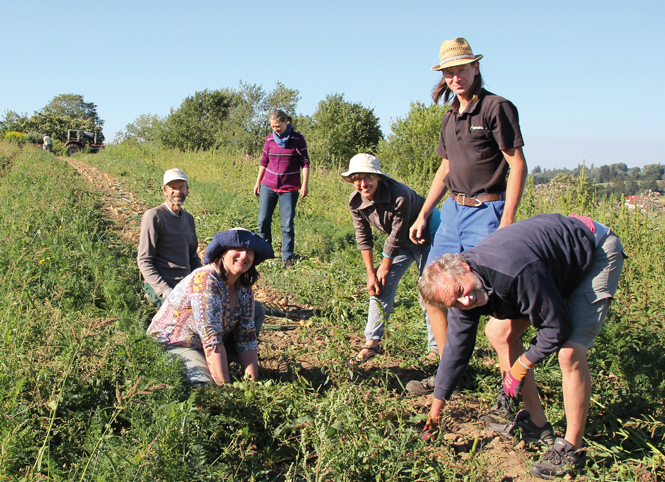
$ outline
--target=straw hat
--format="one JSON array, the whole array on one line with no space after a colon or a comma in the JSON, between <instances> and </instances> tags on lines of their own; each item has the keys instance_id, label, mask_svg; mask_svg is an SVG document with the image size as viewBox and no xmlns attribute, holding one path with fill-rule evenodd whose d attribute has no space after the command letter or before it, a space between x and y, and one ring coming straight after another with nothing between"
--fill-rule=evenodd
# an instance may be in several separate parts
<instances>
[{"instance_id":1,"label":"straw hat","mask_svg":"<svg viewBox=\"0 0 665 482\"><path fill-rule=\"evenodd\" d=\"M474 55L467 41L463 37L459 37L452 40L447 40L442 43L439 56L440 60L439 65L435 65L430 69L437 71L446 68L471 63L480 60L485 55Z\"/></svg>"},{"instance_id":2,"label":"straw hat","mask_svg":"<svg viewBox=\"0 0 665 482\"><path fill-rule=\"evenodd\" d=\"M360 153L351 158L348 171L341 174L344 180L348 182L352 182L351 178L354 174L363 173L367 173L381 175L387 177L391 177L380 169L380 163L379 159L369 154L364 153Z\"/></svg>"}]
</instances>

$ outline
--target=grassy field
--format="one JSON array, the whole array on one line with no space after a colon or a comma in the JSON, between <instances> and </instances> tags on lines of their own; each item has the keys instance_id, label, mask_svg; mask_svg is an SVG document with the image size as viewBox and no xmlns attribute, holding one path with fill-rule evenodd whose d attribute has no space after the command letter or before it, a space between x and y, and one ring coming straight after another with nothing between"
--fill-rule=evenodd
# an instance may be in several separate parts
<instances>
[{"instance_id":1,"label":"grassy field","mask_svg":"<svg viewBox=\"0 0 665 482\"><path fill-rule=\"evenodd\" d=\"M298 204L295 267L285 272L277 261L261 265L262 285L319 310L312 327L300 329L297 336L305 343L325 334L327 342L308 353L321 376L313 377L292 354L287 378L264 370L260 382L235 381L231 386L192 390L182 380L181 367L143 334L153 310L142 301L140 276L135 263L136 247L113 234L99 195L65 161L38 150L0 143L0 193L8 205L0 221L0 403L0 480L128 480L144 481L239 480L292 481L373 480L500 480L505 475L489 457L492 447L481 438L466 455L458 453L448 439L426 444L419 437L424 415L402 391L395 370L415 366L426 352L424 328L415 293L416 272L411 269L399 287L398 300L385 340L385 349L399 357L401 366L375 370L360 379L346 364L364 327L367 307L364 273L346 204L351 188L337 173L313 170L309 197ZM588 195L584 180L565 186L527 190L519 212L520 219L544 211L590 215L618 233L630 257L605 326L589 355L595 388L586 438L590 461L582 477L588 480L661 480L665 475L665 365L663 320L665 313L665 226L662 215L630 212L618 203L598 203ZM209 240L216 232L236 226L255 229L259 202L252 194L258 160L214 152L188 154L141 147L111 146L100 154L81 158L119 179L147 205L159 204L162 171L176 166L188 172L192 189L185 208L195 216L200 240ZM476 354L456 399L460 406L491 400L498 381L488 344L481 335ZM535 371L549 419L560 433L565 425L558 367L553 357ZM424 195L430 185L402 180ZM377 252L384 238L376 236ZM510 480L531 480L527 475ZM537 451L521 456L538 457Z\"/></svg>"}]
</instances>

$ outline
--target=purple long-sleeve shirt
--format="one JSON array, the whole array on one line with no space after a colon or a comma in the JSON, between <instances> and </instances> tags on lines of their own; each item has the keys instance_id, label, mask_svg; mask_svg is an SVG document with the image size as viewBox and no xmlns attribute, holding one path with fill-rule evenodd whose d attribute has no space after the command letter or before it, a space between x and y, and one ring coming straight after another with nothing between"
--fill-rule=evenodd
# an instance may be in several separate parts
<instances>
[{"instance_id":1,"label":"purple long-sleeve shirt","mask_svg":"<svg viewBox=\"0 0 665 482\"><path fill-rule=\"evenodd\" d=\"M272 133L266 137L262 156L260 161L260 165L266 168L264 176L261 182L274 190L281 191L293 191L298 190L301 186L301 181L300 172L301 168L309 167L310 162L307 151L307 145L303 136L294 130L285 148L279 147L275 141Z\"/></svg>"}]
</instances>

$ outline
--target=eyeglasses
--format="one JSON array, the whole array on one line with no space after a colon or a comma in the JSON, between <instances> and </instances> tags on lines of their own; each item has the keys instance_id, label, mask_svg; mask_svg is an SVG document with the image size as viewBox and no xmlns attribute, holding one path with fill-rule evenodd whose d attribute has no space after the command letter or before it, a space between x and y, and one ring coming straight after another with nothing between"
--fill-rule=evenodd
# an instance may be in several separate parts
<instances>
[{"instance_id":1,"label":"eyeglasses","mask_svg":"<svg viewBox=\"0 0 665 482\"><path fill-rule=\"evenodd\" d=\"M363 175L359 174L357 174L353 176L352 180L354 184L360 184L364 181L367 182L371 182L375 180L376 176L372 174L367 174Z\"/></svg>"}]
</instances>

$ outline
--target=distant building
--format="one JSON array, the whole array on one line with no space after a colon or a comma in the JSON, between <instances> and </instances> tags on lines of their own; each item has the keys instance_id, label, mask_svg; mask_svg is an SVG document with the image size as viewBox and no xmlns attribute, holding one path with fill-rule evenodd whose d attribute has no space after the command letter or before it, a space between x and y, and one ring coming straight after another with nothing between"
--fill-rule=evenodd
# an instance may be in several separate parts
<instances>
[{"instance_id":1,"label":"distant building","mask_svg":"<svg viewBox=\"0 0 665 482\"><path fill-rule=\"evenodd\" d=\"M658 202L659 193L649 190L639 195L630 195L626 197L625 205L632 210L638 208L642 211L647 211L662 210L663 208L662 204Z\"/></svg>"}]
</instances>

